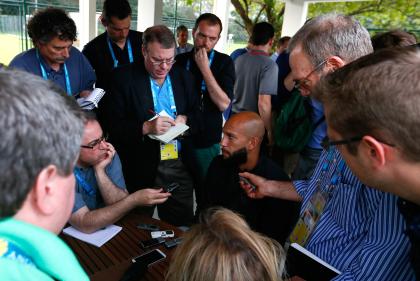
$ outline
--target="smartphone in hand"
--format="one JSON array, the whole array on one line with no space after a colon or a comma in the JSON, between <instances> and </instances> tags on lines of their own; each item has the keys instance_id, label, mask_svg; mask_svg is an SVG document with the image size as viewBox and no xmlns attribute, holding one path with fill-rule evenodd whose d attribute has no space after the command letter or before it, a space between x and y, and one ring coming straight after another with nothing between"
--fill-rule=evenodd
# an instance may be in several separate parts
<instances>
[{"instance_id":1,"label":"smartphone in hand","mask_svg":"<svg viewBox=\"0 0 420 281\"><path fill-rule=\"evenodd\" d=\"M250 185L251 187L251 189L254 193L256 190L256 186L250 182L247 178L240 176L239 175L239 180L245 182L243 183Z\"/></svg>"}]
</instances>

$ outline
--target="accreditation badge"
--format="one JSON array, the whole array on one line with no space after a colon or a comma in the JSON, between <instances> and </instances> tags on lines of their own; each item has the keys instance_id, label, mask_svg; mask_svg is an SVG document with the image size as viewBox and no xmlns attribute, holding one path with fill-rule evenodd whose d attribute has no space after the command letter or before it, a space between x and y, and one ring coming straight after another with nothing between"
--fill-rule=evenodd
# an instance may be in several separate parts
<instances>
[{"instance_id":1,"label":"accreditation badge","mask_svg":"<svg viewBox=\"0 0 420 281\"><path fill-rule=\"evenodd\" d=\"M160 151L161 159L162 161L167 160L178 159L178 152L177 141L175 140L173 140L166 144L162 143L160 145Z\"/></svg>"},{"instance_id":2,"label":"accreditation badge","mask_svg":"<svg viewBox=\"0 0 420 281\"><path fill-rule=\"evenodd\" d=\"M324 209L327 201L322 191L318 188L317 192L312 196L307 205L303 213L299 219L289 238L290 243L297 243L302 246L304 246L319 220Z\"/></svg>"}]
</instances>

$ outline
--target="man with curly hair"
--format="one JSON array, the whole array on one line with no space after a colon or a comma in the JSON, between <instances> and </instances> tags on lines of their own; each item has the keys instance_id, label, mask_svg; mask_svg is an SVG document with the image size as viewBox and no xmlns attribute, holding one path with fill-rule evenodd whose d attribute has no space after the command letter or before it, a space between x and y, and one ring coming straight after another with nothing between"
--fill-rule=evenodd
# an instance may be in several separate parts
<instances>
[{"instance_id":1,"label":"man with curly hair","mask_svg":"<svg viewBox=\"0 0 420 281\"><path fill-rule=\"evenodd\" d=\"M28 50L17 55L10 63L10 67L18 68L42 77L46 80L51 80L63 89L69 96L86 96L91 91L96 80L94 71L87 59L78 50L72 46L76 38L76 27L74 22L63 10L54 8L46 8L37 12L29 21L27 27L29 36L33 42L34 48Z\"/></svg>"}]
</instances>

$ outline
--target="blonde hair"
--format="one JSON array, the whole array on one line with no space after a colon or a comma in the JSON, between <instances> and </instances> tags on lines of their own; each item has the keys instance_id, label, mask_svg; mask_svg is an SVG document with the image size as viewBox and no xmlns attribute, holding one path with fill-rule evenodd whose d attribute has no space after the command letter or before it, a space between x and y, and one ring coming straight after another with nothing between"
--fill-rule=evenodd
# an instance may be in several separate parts
<instances>
[{"instance_id":1,"label":"blonde hair","mask_svg":"<svg viewBox=\"0 0 420 281\"><path fill-rule=\"evenodd\" d=\"M251 230L245 221L232 211L221 208L208 210L202 218L201 223L192 227L186 234L183 242L174 253L166 278L167 281L281 281L284 269L285 255L283 250L278 242Z\"/></svg>"}]
</instances>

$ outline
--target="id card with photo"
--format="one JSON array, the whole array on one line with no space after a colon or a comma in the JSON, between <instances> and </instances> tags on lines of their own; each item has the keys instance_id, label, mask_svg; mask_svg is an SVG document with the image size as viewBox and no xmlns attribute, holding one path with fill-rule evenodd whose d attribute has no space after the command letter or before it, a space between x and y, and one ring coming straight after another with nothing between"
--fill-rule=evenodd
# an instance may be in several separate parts
<instances>
[{"instance_id":1,"label":"id card with photo","mask_svg":"<svg viewBox=\"0 0 420 281\"><path fill-rule=\"evenodd\" d=\"M173 140L166 144L162 143L160 145L160 152L161 160L167 160L178 159L178 152L177 141L175 140Z\"/></svg>"}]
</instances>

